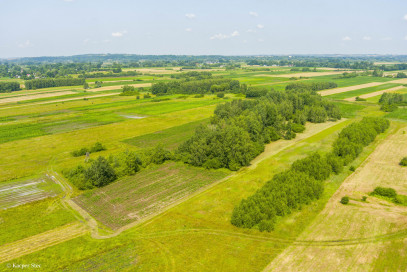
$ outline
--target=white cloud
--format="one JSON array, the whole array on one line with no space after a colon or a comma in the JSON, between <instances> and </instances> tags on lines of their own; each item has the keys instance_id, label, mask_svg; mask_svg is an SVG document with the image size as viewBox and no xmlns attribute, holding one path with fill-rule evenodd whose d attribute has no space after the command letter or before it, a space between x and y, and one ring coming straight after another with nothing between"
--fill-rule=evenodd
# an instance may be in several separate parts
<instances>
[{"instance_id":1,"label":"white cloud","mask_svg":"<svg viewBox=\"0 0 407 272\"><path fill-rule=\"evenodd\" d=\"M405 35L404 40L407 40L407 36L406 37Z\"/></svg>"},{"instance_id":2,"label":"white cloud","mask_svg":"<svg viewBox=\"0 0 407 272\"><path fill-rule=\"evenodd\" d=\"M256 30L250 29L248 29L247 32L250 33L256 33Z\"/></svg>"},{"instance_id":3,"label":"white cloud","mask_svg":"<svg viewBox=\"0 0 407 272\"><path fill-rule=\"evenodd\" d=\"M381 40L385 41L389 41L393 39L390 37L386 37Z\"/></svg>"},{"instance_id":4,"label":"white cloud","mask_svg":"<svg viewBox=\"0 0 407 272\"><path fill-rule=\"evenodd\" d=\"M192 28L186 28L185 31L190 32L192 31Z\"/></svg>"},{"instance_id":5,"label":"white cloud","mask_svg":"<svg viewBox=\"0 0 407 272\"><path fill-rule=\"evenodd\" d=\"M235 31L230 34L229 35L220 33L218 34L216 34L210 37L211 40L215 40L216 39L221 40L230 38L235 37L240 35L241 34L237 31Z\"/></svg>"},{"instance_id":6,"label":"white cloud","mask_svg":"<svg viewBox=\"0 0 407 272\"><path fill-rule=\"evenodd\" d=\"M253 11L251 11L250 10L249 15L254 17L258 17L258 13Z\"/></svg>"},{"instance_id":7,"label":"white cloud","mask_svg":"<svg viewBox=\"0 0 407 272\"><path fill-rule=\"evenodd\" d=\"M234 31L231 35L231 37L235 37L240 35L238 31Z\"/></svg>"},{"instance_id":8,"label":"white cloud","mask_svg":"<svg viewBox=\"0 0 407 272\"><path fill-rule=\"evenodd\" d=\"M75 0L63 0L66 2L73 2Z\"/></svg>"},{"instance_id":9,"label":"white cloud","mask_svg":"<svg viewBox=\"0 0 407 272\"><path fill-rule=\"evenodd\" d=\"M264 28L264 25L260 24L259 25L258 23L257 28L262 29Z\"/></svg>"},{"instance_id":10,"label":"white cloud","mask_svg":"<svg viewBox=\"0 0 407 272\"><path fill-rule=\"evenodd\" d=\"M189 19L193 19L197 16L196 15L192 13L188 13L184 15Z\"/></svg>"},{"instance_id":11,"label":"white cloud","mask_svg":"<svg viewBox=\"0 0 407 272\"><path fill-rule=\"evenodd\" d=\"M364 35L363 40L370 41L372 38L369 36L365 36Z\"/></svg>"},{"instance_id":12,"label":"white cloud","mask_svg":"<svg viewBox=\"0 0 407 272\"><path fill-rule=\"evenodd\" d=\"M346 36L341 39L344 41L349 41L352 39L348 36Z\"/></svg>"},{"instance_id":13,"label":"white cloud","mask_svg":"<svg viewBox=\"0 0 407 272\"><path fill-rule=\"evenodd\" d=\"M84 44L88 44L90 41L90 39L88 38L84 40L83 41Z\"/></svg>"},{"instance_id":14,"label":"white cloud","mask_svg":"<svg viewBox=\"0 0 407 272\"><path fill-rule=\"evenodd\" d=\"M407 20L407 14L402 18L405 20Z\"/></svg>"},{"instance_id":15,"label":"white cloud","mask_svg":"<svg viewBox=\"0 0 407 272\"><path fill-rule=\"evenodd\" d=\"M121 37L128 32L126 31L128 30L122 30L124 31L113 32L111 35L114 37Z\"/></svg>"},{"instance_id":16,"label":"white cloud","mask_svg":"<svg viewBox=\"0 0 407 272\"><path fill-rule=\"evenodd\" d=\"M259 37L258 42L263 42L264 40L260 38Z\"/></svg>"},{"instance_id":17,"label":"white cloud","mask_svg":"<svg viewBox=\"0 0 407 272\"><path fill-rule=\"evenodd\" d=\"M25 42L18 44L18 47L23 48L25 48L33 46L33 44L28 40L25 41Z\"/></svg>"}]
</instances>

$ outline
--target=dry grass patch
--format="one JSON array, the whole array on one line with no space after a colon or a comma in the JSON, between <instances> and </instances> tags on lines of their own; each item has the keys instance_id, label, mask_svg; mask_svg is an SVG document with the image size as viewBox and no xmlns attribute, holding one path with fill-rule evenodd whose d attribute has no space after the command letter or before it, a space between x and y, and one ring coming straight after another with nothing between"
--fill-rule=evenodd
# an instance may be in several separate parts
<instances>
[{"instance_id":1,"label":"dry grass patch","mask_svg":"<svg viewBox=\"0 0 407 272\"><path fill-rule=\"evenodd\" d=\"M395 87L388 89L374 92L362 95L359 96L359 97L364 99L380 95L386 92L392 92L405 88L404 86L398 86L396 87ZM350 101L355 101L356 97L350 97L343 100Z\"/></svg>"},{"instance_id":2,"label":"dry grass patch","mask_svg":"<svg viewBox=\"0 0 407 272\"><path fill-rule=\"evenodd\" d=\"M345 72L343 71L334 71L330 72L305 72L295 73L285 74L273 75L267 74L255 75L258 76L277 77L287 78L296 77L314 77L332 75L342 74Z\"/></svg>"},{"instance_id":3,"label":"dry grass patch","mask_svg":"<svg viewBox=\"0 0 407 272\"><path fill-rule=\"evenodd\" d=\"M75 92L71 91L59 91L61 92L46 93L36 94L13 97L8 98L0 99L0 104L4 104L8 103L19 102L23 101L36 99L43 98L59 96L70 94L75 94Z\"/></svg>"},{"instance_id":4,"label":"dry grass patch","mask_svg":"<svg viewBox=\"0 0 407 272\"><path fill-rule=\"evenodd\" d=\"M357 85L346 87L331 89L323 91L321 91L318 93L322 96L326 96L345 92L352 91L365 88L372 87L384 84L383 82L373 82L369 83ZM393 82L394 81L390 82L393 83Z\"/></svg>"}]
</instances>

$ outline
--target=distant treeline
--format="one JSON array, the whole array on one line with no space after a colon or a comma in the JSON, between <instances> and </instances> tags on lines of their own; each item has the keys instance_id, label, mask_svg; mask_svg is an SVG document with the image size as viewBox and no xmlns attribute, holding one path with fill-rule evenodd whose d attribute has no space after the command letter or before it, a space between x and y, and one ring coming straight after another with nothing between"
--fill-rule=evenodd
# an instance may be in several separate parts
<instances>
[{"instance_id":1,"label":"distant treeline","mask_svg":"<svg viewBox=\"0 0 407 272\"><path fill-rule=\"evenodd\" d=\"M128 72L123 72L115 73L111 72L105 73L88 73L77 76L80 78L94 78L113 77L126 77L133 76L142 75L142 73L135 71L126 71Z\"/></svg>"},{"instance_id":2,"label":"distant treeline","mask_svg":"<svg viewBox=\"0 0 407 272\"><path fill-rule=\"evenodd\" d=\"M333 145L333 151L325 155L315 153L303 159L298 160L293 163L290 169L276 175L262 187L256 191L253 195L243 200L234 208L231 219L231 223L237 227L248 228L257 228L261 231L270 231L274 229L277 218L288 214L304 205L310 204L312 201L320 198L324 189L324 181L333 173L338 174L343 170L343 166L348 164L356 158L362 151L364 146L366 146L374 140L378 134L384 132L389 126L389 121L381 118L363 118L362 121L351 124L342 130L338 138Z\"/></svg>"},{"instance_id":3,"label":"distant treeline","mask_svg":"<svg viewBox=\"0 0 407 272\"><path fill-rule=\"evenodd\" d=\"M296 89L305 89L315 91L320 91L320 90L336 88L337 86L338 85L334 82L296 82L294 83L288 84L285 89L287 90Z\"/></svg>"},{"instance_id":4,"label":"distant treeline","mask_svg":"<svg viewBox=\"0 0 407 272\"><path fill-rule=\"evenodd\" d=\"M171 75L171 78L192 80L195 79L195 80L208 79L212 78L212 73L205 71L201 72L195 71L190 71L190 72L174 74Z\"/></svg>"},{"instance_id":5,"label":"distant treeline","mask_svg":"<svg viewBox=\"0 0 407 272\"><path fill-rule=\"evenodd\" d=\"M250 100L235 100L217 106L210 125L199 127L192 138L181 144L176 153L178 159L195 166L202 166L208 168L228 168L232 170L236 170L243 166L249 165L250 161L263 151L265 143L282 138L289 139L294 138L297 132L302 132L306 121L317 123L324 122L328 119L336 120L341 118L339 109L333 104L312 91L302 88L285 91L269 91L263 96Z\"/></svg>"},{"instance_id":6,"label":"distant treeline","mask_svg":"<svg viewBox=\"0 0 407 272\"><path fill-rule=\"evenodd\" d=\"M0 82L0 93L3 93L16 91L21 90L20 85L20 83L16 82Z\"/></svg>"},{"instance_id":7,"label":"distant treeline","mask_svg":"<svg viewBox=\"0 0 407 272\"><path fill-rule=\"evenodd\" d=\"M222 92L229 91L227 92L237 93L241 92L241 88L240 84L238 80L234 80L221 78L211 78L213 79L193 80L179 80L171 81L166 83L162 82L157 83L152 85L151 90L153 94L198 94L213 93ZM245 85L241 87L246 88Z\"/></svg>"},{"instance_id":8,"label":"distant treeline","mask_svg":"<svg viewBox=\"0 0 407 272\"><path fill-rule=\"evenodd\" d=\"M54 79L41 79L27 80L25 81L25 85L26 89L38 89L51 87L68 86L84 85L85 83L85 79L83 78L56 78Z\"/></svg>"}]
</instances>

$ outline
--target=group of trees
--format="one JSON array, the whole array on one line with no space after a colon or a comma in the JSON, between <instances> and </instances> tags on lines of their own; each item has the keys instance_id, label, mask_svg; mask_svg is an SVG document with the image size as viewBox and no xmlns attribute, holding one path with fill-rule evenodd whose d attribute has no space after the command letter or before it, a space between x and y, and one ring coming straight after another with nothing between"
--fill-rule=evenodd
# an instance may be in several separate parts
<instances>
[{"instance_id":1,"label":"group of trees","mask_svg":"<svg viewBox=\"0 0 407 272\"><path fill-rule=\"evenodd\" d=\"M83 78L57 78L53 79L51 78L45 79L46 78L42 79L25 80L25 85L26 89L38 89L52 87L67 86L71 86L84 85L85 83L85 79Z\"/></svg>"},{"instance_id":2,"label":"group of trees","mask_svg":"<svg viewBox=\"0 0 407 272\"><path fill-rule=\"evenodd\" d=\"M389 112L393 111L397 109L399 105L401 105L405 104L406 101L405 100L403 94L397 93L390 93L384 92L380 98L379 103L381 106L381 110L388 112Z\"/></svg>"},{"instance_id":3,"label":"group of trees","mask_svg":"<svg viewBox=\"0 0 407 272\"><path fill-rule=\"evenodd\" d=\"M287 91L270 91L263 96L249 100L235 100L217 106L210 125L202 126L197 129L194 136L179 146L176 152L177 158L187 163L208 168L225 168L236 170L249 164L251 160L264 150L264 144L281 138L290 139L295 137L297 132L303 132L305 121L316 122L325 122L328 118L336 120L341 118L339 110L336 106L312 91L305 89L291 89Z\"/></svg>"},{"instance_id":4,"label":"group of trees","mask_svg":"<svg viewBox=\"0 0 407 272\"><path fill-rule=\"evenodd\" d=\"M231 223L237 227L248 228L257 228L262 231L269 231L273 230L277 218L288 214L304 205L311 203L312 201L320 198L324 189L324 181L333 173L338 174L343 170L343 166L347 164L357 157L364 147L374 140L377 134L384 132L389 126L389 121L384 119L376 118L364 118L361 122L354 123L343 129L338 138L333 145L333 151L324 155L315 153L303 159L298 160L293 163L290 169L276 175L262 187L251 196L243 200L234 208L231 219Z\"/></svg>"},{"instance_id":5,"label":"group of trees","mask_svg":"<svg viewBox=\"0 0 407 272\"><path fill-rule=\"evenodd\" d=\"M118 178L129 175L133 175L138 172L141 168L146 167L151 164L161 164L167 160L172 159L172 154L168 151L164 150L160 145L152 149L147 149L141 152L127 151L115 155L111 155L107 158L100 156L95 160L91 160L84 165L79 165L71 169L64 170L63 173L65 177L69 179L78 189L82 190L91 189L97 187L102 187L114 181Z\"/></svg>"},{"instance_id":6,"label":"group of trees","mask_svg":"<svg viewBox=\"0 0 407 272\"><path fill-rule=\"evenodd\" d=\"M169 94L202 94L207 93L228 92L237 93L241 92L241 88L240 84L238 80L234 80L221 78L209 78L211 79L191 80L179 80L171 81L166 83L162 82L157 83L152 85L151 89L152 93L156 95Z\"/></svg>"},{"instance_id":7,"label":"group of trees","mask_svg":"<svg viewBox=\"0 0 407 272\"><path fill-rule=\"evenodd\" d=\"M0 82L0 93L4 93L16 91L21 90L20 85L20 83L16 82Z\"/></svg>"},{"instance_id":8,"label":"group of trees","mask_svg":"<svg viewBox=\"0 0 407 272\"><path fill-rule=\"evenodd\" d=\"M298 89L316 91L320 91L320 90L336 88L337 86L338 85L334 82L295 82L287 85L285 89L287 90Z\"/></svg>"},{"instance_id":9,"label":"group of trees","mask_svg":"<svg viewBox=\"0 0 407 272\"><path fill-rule=\"evenodd\" d=\"M137 90L136 90L134 86L125 85L122 87L122 91L120 95L123 96L133 96L138 95L141 93Z\"/></svg>"}]
</instances>

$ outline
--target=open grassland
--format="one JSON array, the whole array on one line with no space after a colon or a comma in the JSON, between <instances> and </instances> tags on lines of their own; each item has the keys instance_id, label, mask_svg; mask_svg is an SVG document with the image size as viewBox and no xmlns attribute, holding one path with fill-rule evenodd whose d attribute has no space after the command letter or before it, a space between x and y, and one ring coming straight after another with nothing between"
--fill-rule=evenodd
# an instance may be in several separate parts
<instances>
[{"instance_id":1,"label":"open grassland","mask_svg":"<svg viewBox=\"0 0 407 272\"><path fill-rule=\"evenodd\" d=\"M1 181L12 179L35 174L43 171L51 164L59 170L75 165L83 159L71 157L70 152L80 147L89 146L98 141L102 143L107 147L107 151L101 153L112 152L116 152L130 147L130 146L121 142L122 140L158 131L183 124L208 118L212 115L214 109L214 105L205 106L205 102L199 107L186 104L176 109L167 104L167 108L161 109L159 105L161 103L154 103L153 109L145 108L149 114L157 114L148 118L140 119L127 119L124 121L67 132L41 136L30 139L24 139L0 144L1 149L7 156L0 157L0 162L2 174L0 178ZM140 110L136 113L146 113ZM162 111L168 113L160 114ZM103 111L99 116L103 116Z\"/></svg>"},{"instance_id":2,"label":"open grassland","mask_svg":"<svg viewBox=\"0 0 407 272\"><path fill-rule=\"evenodd\" d=\"M27 238L0 246L0 264L28 254L63 242L85 234L88 231L84 225L78 222L74 222L48 231L46 232L31 236Z\"/></svg>"},{"instance_id":3,"label":"open grassland","mask_svg":"<svg viewBox=\"0 0 407 272\"><path fill-rule=\"evenodd\" d=\"M400 107L394 111L387 114L386 115L387 118L394 119L402 120L407 121L407 107L403 106L404 107Z\"/></svg>"},{"instance_id":4,"label":"open grassland","mask_svg":"<svg viewBox=\"0 0 407 272\"><path fill-rule=\"evenodd\" d=\"M403 133L406 125L394 124L391 129L396 133L387 137L358 169L355 173L349 176L329 201L324 209L299 237L299 239L313 241L329 240L333 241L342 239L355 240L356 244L352 245L329 247L319 247L294 245L288 248L269 265L267 271L341 271L345 270L366 271L377 271L377 267L383 267L383 263L375 261L377 257L397 262L391 265L395 271L403 271L407 264L406 256L407 252L407 247L401 247L405 240L407 224L407 207L395 205L380 199L370 196L366 202L361 201L362 196L366 195L378 186L391 187L401 194L407 194L407 169L398 165L399 160L407 153L407 135ZM400 240L393 242L382 243L381 237L388 234L400 232ZM340 204L340 198L346 195L352 199L349 205ZM398 252L388 248L395 243L398 244ZM369 244L364 241L371 237L378 237L370 239Z\"/></svg>"},{"instance_id":5,"label":"open grassland","mask_svg":"<svg viewBox=\"0 0 407 272\"><path fill-rule=\"evenodd\" d=\"M228 173L228 171L218 170L207 170L172 162L161 165L152 167L142 171L133 176L124 178L103 188L90 191L76 198L75 202L104 224L113 229L117 229L132 222L140 220L176 202L203 187L217 180L224 178Z\"/></svg>"},{"instance_id":6,"label":"open grassland","mask_svg":"<svg viewBox=\"0 0 407 272\"><path fill-rule=\"evenodd\" d=\"M12 181L5 183L0 183L0 209L6 209L14 207L25 204L31 202L51 197L58 195L61 191L61 189L52 179L47 176L40 176L42 177L20 180L22 181Z\"/></svg>"},{"instance_id":7,"label":"open grassland","mask_svg":"<svg viewBox=\"0 0 407 272\"><path fill-rule=\"evenodd\" d=\"M196 128L201 125L209 123L209 119L199 120L200 121L193 122L163 130L152 133L139 136L122 141L128 144L133 145L139 148L151 147L155 146L159 144L163 145L167 149L171 150L175 150L179 145L194 135Z\"/></svg>"},{"instance_id":8,"label":"open grassland","mask_svg":"<svg viewBox=\"0 0 407 272\"><path fill-rule=\"evenodd\" d=\"M5 244L32 236L55 228L69 223L75 221L74 215L69 211L64 208L58 198L51 198L30 203L9 209L0 211L0 225L2 230L7 230L0 232L0 245Z\"/></svg>"},{"instance_id":9,"label":"open grassland","mask_svg":"<svg viewBox=\"0 0 407 272\"><path fill-rule=\"evenodd\" d=\"M376 86L364 88L359 89L351 91L347 91L330 95L329 94L329 98L336 99L344 99L348 98L353 100L347 100L350 101L354 101L355 96L369 95L367 94L374 93L380 91L384 91L391 88L397 87L401 86L399 84L389 83L385 83L387 84L383 84Z\"/></svg>"},{"instance_id":10,"label":"open grassland","mask_svg":"<svg viewBox=\"0 0 407 272\"><path fill-rule=\"evenodd\" d=\"M271 233L261 233L255 230L244 230L233 227L229 222L231 213L234 206L243 197L249 196L275 174L288 167L293 161L306 155L316 150L328 150L336 137L336 133L349 122L334 123L314 124L305 132L303 140L278 141L271 144L277 146L269 156L247 168L242 169L237 174L139 226L128 230L116 237L105 240L91 240L85 236L40 251L15 260L15 262L29 262L35 260L43 263L47 270L60 270L64 268L68 270L72 267L88 267L95 258L106 264L105 270L115 269L114 264L108 261L109 256L121 255L131 243L138 246L137 268L142 271L149 271L157 267L175 271L213 271L218 269L220 263L224 271L259 271L264 267L295 238L323 207L327 200L342 180L338 179L332 189L328 188L325 197L318 202L305 207L302 211L296 212L280 221L275 231ZM126 263L134 260L134 253L129 256L124 255L119 258ZM53 255L64 256L57 261L52 260L49 256ZM160 254L150 254L158 249ZM72 251L67 250L74 247L78 250ZM343 178L349 173L344 173ZM242 258L247 261L241 262Z\"/></svg>"},{"instance_id":11,"label":"open grassland","mask_svg":"<svg viewBox=\"0 0 407 272\"><path fill-rule=\"evenodd\" d=\"M265 75L268 76L273 77L275 76L284 78L299 77L317 77L321 76L336 75L341 74L345 71L330 71L328 72L299 72L287 74L271 75ZM262 76L264 76L263 74Z\"/></svg>"}]
</instances>

